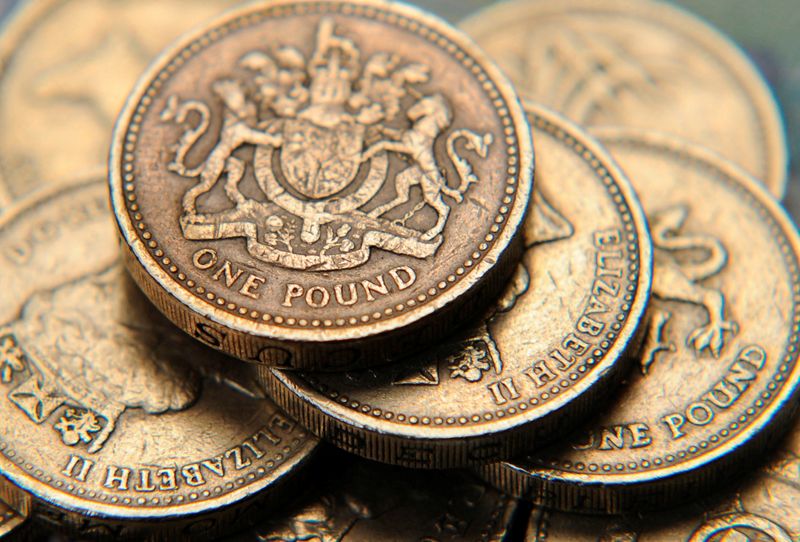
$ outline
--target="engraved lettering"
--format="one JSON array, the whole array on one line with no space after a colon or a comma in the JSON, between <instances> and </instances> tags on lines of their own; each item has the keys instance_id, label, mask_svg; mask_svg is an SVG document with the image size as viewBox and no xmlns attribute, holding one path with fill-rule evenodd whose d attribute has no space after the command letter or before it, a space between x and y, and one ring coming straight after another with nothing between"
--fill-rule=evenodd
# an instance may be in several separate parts
<instances>
[{"instance_id":1,"label":"engraved lettering","mask_svg":"<svg viewBox=\"0 0 800 542\"><path fill-rule=\"evenodd\" d=\"M687 435L682 430L682 428L685 424L685 420L684 416L677 414L672 414L664 417L662 420L667 426L671 433L673 440L677 440Z\"/></svg>"},{"instance_id":2,"label":"engraved lettering","mask_svg":"<svg viewBox=\"0 0 800 542\"><path fill-rule=\"evenodd\" d=\"M173 468L166 468L156 471L160 482L160 491L173 491L178 489L177 476L177 469Z\"/></svg>"},{"instance_id":3,"label":"engraved lettering","mask_svg":"<svg viewBox=\"0 0 800 542\"><path fill-rule=\"evenodd\" d=\"M107 473L105 481L103 485L108 489L123 491L127 491L129 486L129 481L131 473L131 470L127 468L123 468L112 466L108 466Z\"/></svg>"},{"instance_id":4,"label":"engraved lettering","mask_svg":"<svg viewBox=\"0 0 800 542\"><path fill-rule=\"evenodd\" d=\"M385 279L381 276L377 276L377 283L374 283L368 280L363 280L361 283L366 293L366 299L371 302L377 298L372 294L389 295L389 290L385 283Z\"/></svg>"},{"instance_id":5,"label":"engraved lettering","mask_svg":"<svg viewBox=\"0 0 800 542\"><path fill-rule=\"evenodd\" d=\"M224 274L225 280L224 282L227 288L232 288L243 274L241 269L234 271L232 263L227 260L224 263L212 276L215 281L220 281Z\"/></svg>"},{"instance_id":6,"label":"engraved lettering","mask_svg":"<svg viewBox=\"0 0 800 542\"><path fill-rule=\"evenodd\" d=\"M218 261L218 257L216 251L212 249L201 249L194 254L193 261L195 267L201 270L206 270L210 269L216 265Z\"/></svg>"},{"instance_id":7,"label":"engraved lettering","mask_svg":"<svg viewBox=\"0 0 800 542\"><path fill-rule=\"evenodd\" d=\"M305 291L303 287L299 285L295 284L288 284L286 290L286 294L282 305L289 308L293 307L293 300L303 297Z\"/></svg>"},{"instance_id":8,"label":"engraved lettering","mask_svg":"<svg viewBox=\"0 0 800 542\"><path fill-rule=\"evenodd\" d=\"M534 384L539 389L557 378L556 374L551 369L546 360L535 362L532 367L523 372Z\"/></svg>"},{"instance_id":9,"label":"engraved lettering","mask_svg":"<svg viewBox=\"0 0 800 542\"><path fill-rule=\"evenodd\" d=\"M225 453L225 458L233 458L234 462L234 467L236 471L242 470L250 466L253 462L248 458L244 458L243 450L241 446L236 446Z\"/></svg>"},{"instance_id":10,"label":"engraved lettering","mask_svg":"<svg viewBox=\"0 0 800 542\"><path fill-rule=\"evenodd\" d=\"M181 475L189 486L196 487L204 485L206 482L202 474L200 464L191 464L184 466L181 470Z\"/></svg>"},{"instance_id":11,"label":"engraved lettering","mask_svg":"<svg viewBox=\"0 0 800 542\"><path fill-rule=\"evenodd\" d=\"M330 302L331 297L329 292L324 288L317 286L309 289L306 295L306 301L309 306L315 308L325 308Z\"/></svg>"},{"instance_id":12,"label":"engraved lettering","mask_svg":"<svg viewBox=\"0 0 800 542\"><path fill-rule=\"evenodd\" d=\"M198 322L196 325L194 333L194 337L214 348L218 349L222 347L223 342L227 336L227 334L215 328L204 323Z\"/></svg>"},{"instance_id":13,"label":"engraved lettering","mask_svg":"<svg viewBox=\"0 0 800 542\"><path fill-rule=\"evenodd\" d=\"M354 283L349 283L348 288L349 294L347 299L344 298L342 285L336 285L334 289L337 303L343 306L351 306L357 303L359 299L356 286Z\"/></svg>"},{"instance_id":14,"label":"engraved lettering","mask_svg":"<svg viewBox=\"0 0 800 542\"><path fill-rule=\"evenodd\" d=\"M133 489L137 492L146 492L144 493L154 492L157 488L153 485L152 478L152 472L148 469L139 470L138 475L139 480Z\"/></svg>"},{"instance_id":15,"label":"engraved lettering","mask_svg":"<svg viewBox=\"0 0 800 542\"><path fill-rule=\"evenodd\" d=\"M416 272L410 267L406 266L403 266L389 271L389 274L394 281L399 291L403 291L411 287L416 282L417 278Z\"/></svg>"},{"instance_id":16,"label":"engraved lettering","mask_svg":"<svg viewBox=\"0 0 800 542\"><path fill-rule=\"evenodd\" d=\"M81 482L86 482L89 474L95 464L94 462L79 456L70 455L68 462L64 469L62 470L62 474L68 477L73 478Z\"/></svg>"},{"instance_id":17,"label":"engraved lettering","mask_svg":"<svg viewBox=\"0 0 800 542\"><path fill-rule=\"evenodd\" d=\"M257 290L267 282L266 278L258 276L253 274L249 274L245 282L242 286L239 291L241 294L256 300L260 299L261 296Z\"/></svg>"},{"instance_id":18,"label":"engraved lettering","mask_svg":"<svg viewBox=\"0 0 800 542\"><path fill-rule=\"evenodd\" d=\"M512 378L506 378L488 385L487 387L497 405L501 405L506 404L508 400L514 400L519 399L520 395Z\"/></svg>"}]
</instances>

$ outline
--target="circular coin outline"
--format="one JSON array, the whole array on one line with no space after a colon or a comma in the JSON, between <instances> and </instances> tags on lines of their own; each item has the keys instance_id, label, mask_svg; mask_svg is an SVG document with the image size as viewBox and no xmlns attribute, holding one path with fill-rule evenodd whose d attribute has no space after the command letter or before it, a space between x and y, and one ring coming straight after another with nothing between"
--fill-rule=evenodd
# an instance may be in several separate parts
<instances>
[{"instance_id":1,"label":"circular coin outline","mask_svg":"<svg viewBox=\"0 0 800 542\"><path fill-rule=\"evenodd\" d=\"M788 214L767 189L738 166L714 152L667 134L616 127L594 129L590 131L602 144L627 143L660 150L713 170L718 176L761 208L762 216L773 223L786 240L788 253L781 257L794 259L794 315L788 319L786 350L793 359L782 361L776 371L777 377L772 380L777 389L772 394L772 401L758 413L757 423L750 424L743 430L732 431L726 442L714 448L713 452L695 455L674 465L622 473L589 473L565 472L552 462L547 465L519 465L510 460L482 467L479 473L495 486L514 495L531 498L540 505L563 511L608 514L625 513L636 509L649 510L685 499L692 499L710 488L732 469L741 466L750 455L771 446L788 428L796 409L795 405L800 395L800 354L797 318L800 313L800 233ZM759 400L760 392L753 401Z\"/></svg>"},{"instance_id":2,"label":"circular coin outline","mask_svg":"<svg viewBox=\"0 0 800 542\"><path fill-rule=\"evenodd\" d=\"M537 130L547 131L549 137L557 138L598 175L591 182L606 184L610 199L612 193L621 198L631 218L632 230L626 233L636 235L636 250L626 262L637 262L637 287L625 319L612 344L606 349L601 362L592 367L592 377L583 377L568 396L561 394L548 400L544 406L531 407L527 404L517 409L513 400L507 416L493 418L491 426L482 418L477 422L465 415L466 424L438 427L431 421L436 415L393 416L391 422L381 418L388 412L376 405L365 405L325 386L317 380L324 380L325 374L309 377L296 372L260 367L259 372L263 383L276 402L315 434L350 452L376 461L425 468L448 468L482 464L521 453L534 441L567 425L575 425L625 376L631 352L638 346L641 323L650 298L652 278L652 246L644 212L630 182L601 144L570 120L542 106L526 102L525 107L536 139ZM404 459L410 452L424 454L431 459L426 463Z\"/></svg>"},{"instance_id":3,"label":"circular coin outline","mask_svg":"<svg viewBox=\"0 0 800 542\"><path fill-rule=\"evenodd\" d=\"M725 67L738 82L745 94L751 98L756 114L754 118L762 127L760 141L764 141L762 171L750 173L763 178L763 182L773 194L781 200L785 195L789 181L790 153L785 121L775 94L759 68L739 44L705 20L682 6L646 0L565 0L555 4L543 0L506 0L489 6L460 22L458 26L480 43L480 35L495 32L507 22L535 16L540 11L566 12L569 8L578 9L583 8L594 11L616 11L632 13L648 18L682 35L689 35L692 40L702 46L713 56L722 60L720 65ZM729 160L735 160L737 156L725 156ZM692 142L702 146L702 141ZM524 90L519 93L526 98Z\"/></svg>"},{"instance_id":4,"label":"circular coin outline","mask_svg":"<svg viewBox=\"0 0 800 542\"><path fill-rule=\"evenodd\" d=\"M5 478L9 483L0 485L14 500L36 508L41 507L46 511L55 507L61 520L72 526L84 525L86 520L131 523L137 528L142 526L168 529L185 527L184 523L203 519L204 515L225 517L226 513L232 513L258 499L271 497L265 490L283 488L287 482L298 478L315 457L320 448L320 441L302 429L296 438L307 438L306 443L299 443L292 458L282 460L270 470L259 480L230 490L219 497L199 498L196 502L188 498L182 503L143 509L137 508L135 503L124 503L122 499L113 504L82 500L75 491L69 491L67 487L58 488L43 481L31 473L36 467L28 463L21 465L15 453L13 460L6 455L14 447L0 441L0 479ZM54 186L26 197L13 204L0 218L0 232L4 232L8 227L25 219L27 214L56 201L84 192L97 191L96 196L102 197L108 184L103 180L95 180L66 186ZM276 404L275 411L280 412Z\"/></svg>"},{"instance_id":5,"label":"circular coin outline","mask_svg":"<svg viewBox=\"0 0 800 542\"><path fill-rule=\"evenodd\" d=\"M36 29L37 25L44 19L51 10L56 9L70 0L36 0L35 2L23 1L16 2L9 10L4 17L0 34L0 87L3 86L7 68L15 55L19 46L28 38L30 32ZM17 200L22 200L31 195L30 191L15 198L7 178L10 174L9 168L0 168L0 209L12 204ZM88 171L68 181L78 183L85 182L105 175L107 159L100 160ZM46 190L48 186L56 184L60 187L62 183L50 179L50 183L42 186L37 190ZM230 6L224 9L231 9Z\"/></svg>"},{"instance_id":6,"label":"circular coin outline","mask_svg":"<svg viewBox=\"0 0 800 542\"><path fill-rule=\"evenodd\" d=\"M521 232L533 188L534 151L522 105L511 84L489 58L464 34L436 16L407 5L385 0L277 0L268 4L231 10L202 29L187 34L156 59L134 88L117 122L110 154L109 177L112 207L123 242L126 264L134 279L159 309L183 329L199 338L205 334L197 329L212 330L224 338L211 346L244 360L272 366L324 370L334 370L385 363L412 342L429 343L442 335L451 320L460 320L458 313L470 302L486 305L511 273L521 254ZM436 289L436 297L421 307L414 301L413 310L375 320L369 327L317 327L287 320L285 326L260 317L256 319L214 304L182 285L180 270L163 263L167 258L157 255L156 240L147 240L131 215L136 213L134 182L125 181L122 164L131 153L127 150L129 129L145 100L151 101L147 93L159 76L169 78L170 68L185 53L193 55L192 49L224 26L257 24L259 15L269 18L274 11L282 9L315 10L325 13L338 14L345 6L373 17L379 14L412 21L425 30L423 38L433 43L431 31L460 49L469 65L484 72L498 96L496 108L506 110L514 133L512 173L508 172L508 195L513 200L499 209L509 211L497 223L504 225L486 250L477 250L487 244L476 238L475 253L459 270L467 269L454 283L432 281L431 296Z\"/></svg>"}]
</instances>

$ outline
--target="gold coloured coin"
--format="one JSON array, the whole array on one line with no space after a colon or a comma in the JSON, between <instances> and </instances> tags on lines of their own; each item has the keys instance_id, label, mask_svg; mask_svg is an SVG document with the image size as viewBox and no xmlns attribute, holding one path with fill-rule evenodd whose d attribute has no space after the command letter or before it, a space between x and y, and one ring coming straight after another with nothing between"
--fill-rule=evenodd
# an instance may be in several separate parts
<instances>
[{"instance_id":1,"label":"gold coloured coin","mask_svg":"<svg viewBox=\"0 0 800 542\"><path fill-rule=\"evenodd\" d=\"M527 494L544 505L566 510L611 513L650 508L696 498L745 459L755 456L782 430L794 410L800 371L796 360L800 328L798 258L800 242L794 225L773 198L744 172L710 152L664 136L624 130L597 131L601 141L627 172L647 212L654 248L653 299L639 368L608 409L565 443L485 469L492 481L516 495Z\"/></svg>"},{"instance_id":2,"label":"gold coloured coin","mask_svg":"<svg viewBox=\"0 0 800 542\"><path fill-rule=\"evenodd\" d=\"M128 266L145 293L179 326L205 343L245 360L286 367L332 369L381 363L438 337L492 300L513 270L521 253L520 233L532 186L532 148L529 128L513 89L467 38L442 21L402 4L375 0L341 1L281 0L236 11L188 37L157 60L134 91L116 129L110 166L113 206L129 253Z\"/></svg>"},{"instance_id":3,"label":"gold coloured coin","mask_svg":"<svg viewBox=\"0 0 800 542\"><path fill-rule=\"evenodd\" d=\"M797 504L800 500L800 426L796 425L791 437L771 459L767 464L730 490L721 493L704 495L700 501L673 511L647 515L639 517L608 518L572 515L536 509L531 518L526 541L531 542L575 542L605 540L652 542L668 541L707 542L739 541L792 542L800 540L800 511Z\"/></svg>"},{"instance_id":4,"label":"gold coloured coin","mask_svg":"<svg viewBox=\"0 0 800 542\"><path fill-rule=\"evenodd\" d=\"M231 541L317 541L356 542L461 541L499 542L506 540L517 505L516 501L462 473L414 471L346 458L325 457L329 473L323 484L315 484L304 498L288 509L263 522L251 531L234 537Z\"/></svg>"},{"instance_id":5,"label":"gold coloured coin","mask_svg":"<svg viewBox=\"0 0 800 542\"><path fill-rule=\"evenodd\" d=\"M622 126L667 132L712 149L739 163L758 179L763 180L774 195L782 197L786 190L788 155L786 136L781 113L766 82L750 60L726 37L696 17L665 2L645 0L520 0L496 4L465 21L461 26L503 67L522 96L549 105L583 126Z\"/></svg>"},{"instance_id":6,"label":"gold coloured coin","mask_svg":"<svg viewBox=\"0 0 800 542\"><path fill-rule=\"evenodd\" d=\"M114 121L137 77L164 46L190 28L238 3L234 0L37 0L17 2L18 6L5 23L0 39L0 205L4 205L38 188L104 176L107 166L108 142Z\"/></svg>"},{"instance_id":7,"label":"gold coloured coin","mask_svg":"<svg viewBox=\"0 0 800 542\"><path fill-rule=\"evenodd\" d=\"M265 383L276 401L316 433L348 451L378 460L412 467L437 468L478 464L508 457L544 443L596 407L597 400L627 373L627 355L650 295L651 247L643 213L626 178L599 145L563 117L532 105L529 112L539 162L537 168L537 192L525 231L528 249L509 289L478 325L414 360L379 369L326 374L305 374L262 368Z\"/></svg>"},{"instance_id":8,"label":"gold coloured coin","mask_svg":"<svg viewBox=\"0 0 800 542\"><path fill-rule=\"evenodd\" d=\"M35 496L34 513L60 530L68 529L78 537L138 537L156 531L166 539L218 534L227 524L244 525L246 507L275 497L309 460L318 443L261 394L250 366L234 366L217 354L201 348L158 314L137 289L118 261L118 242L109 221L106 182L94 182L63 189L9 210L0 226L0 369L0 475L1 494Z\"/></svg>"}]
</instances>

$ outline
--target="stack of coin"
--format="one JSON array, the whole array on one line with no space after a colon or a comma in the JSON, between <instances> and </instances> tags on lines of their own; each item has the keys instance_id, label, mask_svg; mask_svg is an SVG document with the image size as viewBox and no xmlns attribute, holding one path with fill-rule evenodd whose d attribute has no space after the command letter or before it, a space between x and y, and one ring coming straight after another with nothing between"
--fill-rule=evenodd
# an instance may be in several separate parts
<instances>
[{"instance_id":1,"label":"stack of coin","mask_svg":"<svg viewBox=\"0 0 800 542\"><path fill-rule=\"evenodd\" d=\"M0 535L22 540L237 540L298 541L783 540L800 540L800 510L796 494L800 428L781 446L800 398L800 236L779 202L787 187L787 141L780 111L765 80L735 44L689 13L655 0L514 0L491 5L456 27L417 7L383 0L263 0L236 6L227 0L20 0L0 35L0 205L0 414Z\"/></svg>"}]
</instances>

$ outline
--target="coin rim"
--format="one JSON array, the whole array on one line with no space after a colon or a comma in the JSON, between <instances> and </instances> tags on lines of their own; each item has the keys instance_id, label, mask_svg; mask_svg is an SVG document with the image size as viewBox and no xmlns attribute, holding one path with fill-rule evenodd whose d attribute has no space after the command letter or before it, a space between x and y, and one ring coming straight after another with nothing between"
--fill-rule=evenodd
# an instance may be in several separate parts
<instances>
[{"instance_id":1,"label":"coin rim","mask_svg":"<svg viewBox=\"0 0 800 542\"><path fill-rule=\"evenodd\" d=\"M644 0L564 0L554 3L543 0L504 0L485 7L459 22L457 26L479 42L482 35L496 32L498 27L521 18L530 18L542 13L567 13L569 9L587 9L593 12L622 11L636 14L681 36L689 36L715 57L722 60L722 65L737 81L746 95L751 99L756 111L755 119L761 126L764 155L761 174L766 174L763 183L773 195L780 199L785 198L790 178L790 152L786 123L781 106L773 89L748 52L734 39L699 15L680 5ZM520 93L524 99L528 95L522 89ZM735 158L722 156L730 162ZM698 145L703 142L691 142Z\"/></svg>"},{"instance_id":2,"label":"coin rim","mask_svg":"<svg viewBox=\"0 0 800 542\"><path fill-rule=\"evenodd\" d=\"M607 150L590 134L562 115L544 106L526 101L524 107L532 123L538 118L564 131L565 135L576 140L596 157L614 180L631 213L631 220L635 225L639 248L638 287L626 320L626 326L619 332L614 344L605 355L602 363L593 367L593 378L585 378L573 387L570 396L562 395L548 402L546 407L529 408L526 413L536 413L535 417L523 413L468 426L444 427L390 423L388 427L376 423L383 420L352 409L321 393L310 384L302 387L293 382L292 376L276 369L259 370L262 381L281 408L287 409L294 417L311 422L304 424L319 435L331 429L359 434L369 440L377 437L376 448L384 448L387 440L407 441L411 439L422 441L427 445L442 446L444 453L453 444L465 447L481 440L494 439L508 432L523 431L532 433L555 417L569 417L564 411L584 399L589 401L611 388L627 374L624 369L627 365L648 304L652 292L653 252L647 219L631 182ZM520 452L525 442L515 445ZM533 134L536 141L536 129L532 127ZM480 434L476 434L476 428L481 428ZM381 459L381 455L369 457Z\"/></svg>"},{"instance_id":3,"label":"coin rim","mask_svg":"<svg viewBox=\"0 0 800 542\"><path fill-rule=\"evenodd\" d=\"M673 465L630 473L582 473L564 472L554 467L531 465L527 468L516 465L511 461L504 461L483 468L480 473L493 484L518 495L529 490L544 489L556 491L554 506L559 506L560 501L589 496L593 502L603 503L608 514L625 511L630 507L626 499L633 501L649 489L661 488L662 495L657 500L667 502L676 498L667 496L677 488L692 485L694 490L708 487L725 474L725 468L745 462L750 454L765 445L772 436L783 433L797 408L800 397L800 353L794 352L794 367L774 394L770 404L761 410L756 421L711 451ZM776 224L781 227L788 243L794 252L794 258L800 266L800 233L786 211L764 186L740 167L715 152L662 132L641 130L619 127L603 127L589 130L601 143L617 141L633 141L643 143L648 147L667 150L672 155L683 155L714 170L738 185L768 212ZM800 315L800 303L792 300L796 315ZM795 322L789 322L787 328L790 338Z\"/></svg>"},{"instance_id":4,"label":"coin rim","mask_svg":"<svg viewBox=\"0 0 800 542\"><path fill-rule=\"evenodd\" d=\"M298 445L292 458L287 458L268 472L273 474L242 488L232 490L218 498L210 497L199 502L155 507L139 508L134 504L127 505L123 504L113 505L80 498L67 491L59 489L38 479L6 456L6 450L16 448L8 443L0 453L0 475L8 480L9 491L19 488L19 494L13 496L25 499L30 498L48 503L64 509L88 516L120 520L141 520L180 519L199 514L214 512L222 508L242 503L294 475L314 458L321 447L318 439L304 428L296 426L306 434L307 442ZM0 216L0 235L11 224L24 220L26 214L57 199L68 197L69 193L96 190L100 196L106 181L99 179L63 186L52 186L18 200ZM281 412L276 403L276 412Z\"/></svg>"},{"instance_id":5,"label":"coin rim","mask_svg":"<svg viewBox=\"0 0 800 542\"><path fill-rule=\"evenodd\" d=\"M203 27L190 32L167 48L150 66L135 85L115 126L109 162L109 180L113 211L120 233L136 263L158 290L179 301L179 309L211 321L232 331L256 339L265 339L298 345L302 343L319 346L345 343L366 339L382 339L441 314L444 310L476 296L486 280L491 280L501 261L512 252L514 243L521 235L533 186L534 153L530 133L518 96L504 75L467 35L439 17L410 6L386 0L346 0L350 4L383 10L421 21L423 25L436 29L464 50L487 73L507 107L515 128L519 158L515 200L504 222L505 226L492 246L466 276L433 301L404 314L357 327L300 329L253 321L233 314L197 297L162 268L139 237L129 214L124 193L121 165L127 131L137 107L153 80L183 50L210 31L247 15L282 6L311 5L334 5L343 3L335 0L275 0L267 4L251 5L231 10Z\"/></svg>"}]
</instances>

